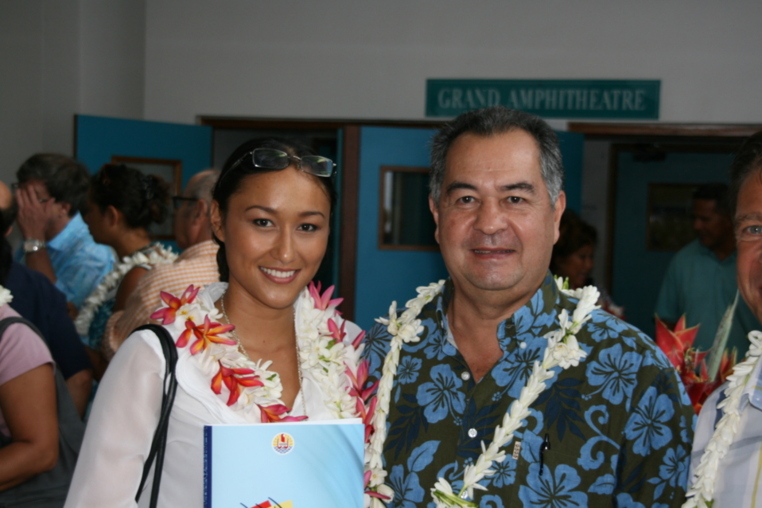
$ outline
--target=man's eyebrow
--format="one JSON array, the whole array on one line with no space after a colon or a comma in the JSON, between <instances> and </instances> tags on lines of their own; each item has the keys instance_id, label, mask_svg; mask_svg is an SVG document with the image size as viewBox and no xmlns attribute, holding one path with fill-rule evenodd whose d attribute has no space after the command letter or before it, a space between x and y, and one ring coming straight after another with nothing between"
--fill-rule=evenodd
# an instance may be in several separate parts
<instances>
[{"instance_id":1,"label":"man's eyebrow","mask_svg":"<svg viewBox=\"0 0 762 508\"><path fill-rule=\"evenodd\" d=\"M516 182L518 183L507 184L500 187L500 191L507 191L522 190L533 194L536 189L534 185L528 182ZM465 189L466 190L477 190L476 186L465 182L456 181L449 184L446 189L446 193L448 194L455 190Z\"/></svg>"},{"instance_id":2,"label":"man's eyebrow","mask_svg":"<svg viewBox=\"0 0 762 508\"><path fill-rule=\"evenodd\" d=\"M463 189L468 190L477 190L475 186L466 182L454 181L448 185L445 191L447 195L448 194L455 190L459 190Z\"/></svg>"},{"instance_id":3,"label":"man's eyebrow","mask_svg":"<svg viewBox=\"0 0 762 508\"><path fill-rule=\"evenodd\" d=\"M737 224L748 221L762 221L762 213L758 212L753 212L738 216L735 218L734 223Z\"/></svg>"},{"instance_id":4,"label":"man's eyebrow","mask_svg":"<svg viewBox=\"0 0 762 508\"><path fill-rule=\"evenodd\" d=\"M530 193L534 193L536 189L535 190L535 186L528 182L517 182L519 183L510 184L502 186L501 190L505 191L522 190L526 191Z\"/></svg>"}]
</instances>

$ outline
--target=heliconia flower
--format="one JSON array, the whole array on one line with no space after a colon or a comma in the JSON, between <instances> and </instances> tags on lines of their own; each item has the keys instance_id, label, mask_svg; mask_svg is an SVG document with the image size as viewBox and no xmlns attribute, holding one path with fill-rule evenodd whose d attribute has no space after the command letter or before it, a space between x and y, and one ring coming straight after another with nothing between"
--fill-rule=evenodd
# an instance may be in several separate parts
<instances>
[{"instance_id":1,"label":"heliconia flower","mask_svg":"<svg viewBox=\"0 0 762 508\"><path fill-rule=\"evenodd\" d=\"M182 306L193 302L200 288L190 285L185 290L179 299L170 293L161 291L160 296L167 306L160 309L151 314L150 319L161 320L163 325L168 325L174 323L178 309Z\"/></svg>"},{"instance_id":2,"label":"heliconia flower","mask_svg":"<svg viewBox=\"0 0 762 508\"><path fill-rule=\"evenodd\" d=\"M352 342L352 345L355 350L357 350L361 344L365 336L365 332L363 329L356 337Z\"/></svg>"},{"instance_id":3,"label":"heliconia flower","mask_svg":"<svg viewBox=\"0 0 762 508\"><path fill-rule=\"evenodd\" d=\"M348 367L345 372L352 384L349 394L354 397L358 397L365 402L375 391L380 381L377 381L368 387L366 388L369 372L369 362L367 358L359 363L356 374Z\"/></svg>"},{"instance_id":4,"label":"heliconia flower","mask_svg":"<svg viewBox=\"0 0 762 508\"><path fill-rule=\"evenodd\" d=\"M346 335L345 329L346 321L342 321L341 327L337 326L336 322L332 319L328 319L327 324L328 329L332 338L337 342L343 342L343 340Z\"/></svg>"},{"instance_id":5,"label":"heliconia flower","mask_svg":"<svg viewBox=\"0 0 762 508\"><path fill-rule=\"evenodd\" d=\"M177 341L177 347L181 348L186 346L192 336L195 336L197 340L192 344L190 351L192 355L196 354L203 351L213 343L229 345L236 345L237 343L234 339L223 337L219 335L233 330L236 326L229 324L223 324L211 321L208 315L205 316L203 325L197 326L190 318L186 322L186 330L182 332Z\"/></svg>"},{"instance_id":6,"label":"heliconia flower","mask_svg":"<svg viewBox=\"0 0 762 508\"><path fill-rule=\"evenodd\" d=\"M656 316L656 329L655 340L657 344L667 357L675 368L679 369L682 365L684 356L693 343L699 328L698 325L690 328L686 328L686 319L684 314L678 321L674 330L670 330L663 321Z\"/></svg>"},{"instance_id":7,"label":"heliconia flower","mask_svg":"<svg viewBox=\"0 0 762 508\"><path fill-rule=\"evenodd\" d=\"M334 289L333 285L329 287L321 294L321 284L318 280L317 284L310 282L308 290L314 301L315 307L320 310L326 310L332 306L337 306L344 300L341 298L331 299Z\"/></svg>"},{"instance_id":8,"label":"heliconia flower","mask_svg":"<svg viewBox=\"0 0 762 508\"><path fill-rule=\"evenodd\" d=\"M307 416L289 416L281 418L281 415L290 412L289 408L282 404L275 404L267 406L259 406L261 414L261 423L282 422L298 422L307 419Z\"/></svg>"},{"instance_id":9,"label":"heliconia flower","mask_svg":"<svg viewBox=\"0 0 762 508\"><path fill-rule=\"evenodd\" d=\"M265 386L256 374L254 370L246 368L228 368L218 361L219 367L218 373L213 377L211 385L213 391L217 394L221 394L223 382L228 389L230 393L227 403L228 406L235 404L240 396L242 387L248 387Z\"/></svg>"}]
</instances>

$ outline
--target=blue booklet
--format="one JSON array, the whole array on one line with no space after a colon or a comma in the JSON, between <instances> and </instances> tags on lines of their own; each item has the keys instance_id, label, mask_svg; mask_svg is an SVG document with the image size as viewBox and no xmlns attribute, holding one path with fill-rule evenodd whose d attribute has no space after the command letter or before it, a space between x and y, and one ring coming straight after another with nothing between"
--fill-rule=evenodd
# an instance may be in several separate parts
<instances>
[{"instance_id":1,"label":"blue booklet","mask_svg":"<svg viewBox=\"0 0 762 508\"><path fill-rule=\"evenodd\" d=\"M359 419L308 422L255 424L251 425L219 425L205 426L204 433L205 462L204 473L204 508L310 508L321 507L344 508L363 508L363 484L364 426Z\"/></svg>"}]
</instances>

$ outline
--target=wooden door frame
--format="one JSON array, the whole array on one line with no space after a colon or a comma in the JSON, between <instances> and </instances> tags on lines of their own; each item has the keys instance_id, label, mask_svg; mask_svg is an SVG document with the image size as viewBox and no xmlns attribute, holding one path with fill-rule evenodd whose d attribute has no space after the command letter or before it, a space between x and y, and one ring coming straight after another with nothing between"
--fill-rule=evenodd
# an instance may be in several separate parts
<instances>
[{"instance_id":1,"label":"wooden door frame","mask_svg":"<svg viewBox=\"0 0 762 508\"><path fill-rule=\"evenodd\" d=\"M414 121L343 119L328 120L310 119L242 118L212 116L198 116L197 123L217 129L285 129L297 131L302 130L326 130L333 129L344 132L341 139L342 155L341 215L339 219L341 240L338 253L340 271L338 293L344 300L341 305L342 314L346 319L353 320L355 315L358 223L359 207L359 186L361 127L372 126L414 128L440 128L446 121Z\"/></svg>"}]
</instances>

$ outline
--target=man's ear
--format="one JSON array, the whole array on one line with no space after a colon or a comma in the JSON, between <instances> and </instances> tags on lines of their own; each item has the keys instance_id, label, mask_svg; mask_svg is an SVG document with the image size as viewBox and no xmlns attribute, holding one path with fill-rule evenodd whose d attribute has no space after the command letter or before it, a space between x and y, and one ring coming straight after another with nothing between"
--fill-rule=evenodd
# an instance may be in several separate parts
<instances>
[{"instance_id":1,"label":"man's ear","mask_svg":"<svg viewBox=\"0 0 762 508\"><path fill-rule=\"evenodd\" d=\"M430 194L428 200L430 210L433 216L436 226L434 236L437 243L440 243L439 234L439 213L437 204Z\"/></svg>"},{"instance_id":2,"label":"man's ear","mask_svg":"<svg viewBox=\"0 0 762 508\"><path fill-rule=\"evenodd\" d=\"M63 212L68 216L70 215L71 208L71 204L69 203L64 202L60 202L56 200L56 202L60 207Z\"/></svg>"},{"instance_id":3,"label":"man's ear","mask_svg":"<svg viewBox=\"0 0 762 508\"><path fill-rule=\"evenodd\" d=\"M566 207L566 197L564 191L560 191L557 199L554 205L554 244L558 241L560 234L560 224L561 218Z\"/></svg>"},{"instance_id":4,"label":"man's ear","mask_svg":"<svg viewBox=\"0 0 762 508\"><path fill-rule=\"evenodd\" d=\"M212 201L211 207L210 220L213 235L220 241L225 242L225 239L222 214L217 201Z\"/></svg>"},{"instance_id":5,"label":"man's ear","mask_svg":"<svg viewBox=\"0 0 762 508\"><path fill-rule=\"evenodd\" d=\"M113 205L108 205L104 211L104 215L106 219L108 225L112 227L116 226L120 220L122 215Z\"/></svg>"},{"instance_id":6,"label":"man's ear","mask_svg":"<svg viewBox=\"0 0 762 508\"><path fill-rule=\"evenodd\" d=\"M207 219L210 211L209 206L206 201L202 199L198 199L194 204L193 215L193 220L194 222Z\"/></svg>"}]
</instances>

